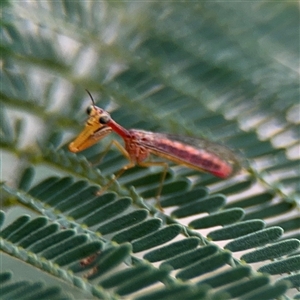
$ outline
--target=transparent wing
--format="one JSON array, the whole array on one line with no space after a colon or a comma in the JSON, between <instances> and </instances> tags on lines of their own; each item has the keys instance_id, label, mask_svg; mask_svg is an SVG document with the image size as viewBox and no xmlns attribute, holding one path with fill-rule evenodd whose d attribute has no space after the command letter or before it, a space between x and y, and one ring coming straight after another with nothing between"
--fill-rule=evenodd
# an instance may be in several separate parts
<instances>
[{"instance_id":1,"label":"transparent wing","mask_svg":"<svg viewBox=\"0 0 300 300\"><path fill-rule=\"evenodd\" d=\"M169 134L148 132L134 129L135 130L131 130L135 135L139 137L139 143L146 148L152 153L180 164L183 164L192 168L209 172L216 176L223 178L229 177L236 173L240 168L239 158L228 148L220 144L203 139Z\"/></svg>"}]
</instances>

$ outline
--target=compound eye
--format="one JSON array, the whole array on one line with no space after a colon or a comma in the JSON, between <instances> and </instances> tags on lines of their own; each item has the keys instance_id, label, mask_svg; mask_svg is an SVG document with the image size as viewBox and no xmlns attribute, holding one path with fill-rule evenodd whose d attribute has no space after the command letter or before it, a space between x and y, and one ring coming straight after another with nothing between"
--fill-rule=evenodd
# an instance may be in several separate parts
<instances>
[{"instance_id":1,"label":"compound eye","mask_svg":"<svg viewBox=\"0 0 300 300\"><path fill-rule=\"evenodd\" d=\"M107 124L110 120L109 116L101 116L99 119L100 124Z\"/></svg>"},{"instance_id":2,"label":"compound eye","mask_svg":"<svg viewBox=\"0 0 300 300\"><path fill-rule=\"evenodd\" d=\"M90 115L93 109L93 105L92 105L88 107L86 111L88 115Z\"/></svg>"}]
</instances>

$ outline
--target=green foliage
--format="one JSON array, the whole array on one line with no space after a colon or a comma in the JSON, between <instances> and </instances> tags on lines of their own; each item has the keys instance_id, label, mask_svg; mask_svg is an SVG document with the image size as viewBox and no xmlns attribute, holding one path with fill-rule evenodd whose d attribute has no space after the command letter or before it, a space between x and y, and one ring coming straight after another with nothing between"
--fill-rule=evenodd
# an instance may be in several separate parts
<instances>
[{"instance_id":1,"label":"green foliage","mask_svg":"<svg viewBox=\"0 0 300 300\"><path fill-rule=\"evenodd\" d=\"M23 3L6 1L2 7L1 28L1 50L2 56L0 106L1 185L0 238L2 254L1 292L3 299L118 299L122 297L133 299L227 299L238 297L244 299L299 298L299 228L299 71L299 11L296 3L278 2L159 2L43 1ZM112 117L124 127L206 138L224 143L235 151L241 162L241 171L233 177L223 181L208 174L172 165L166 175L160 199L162 211L157 208L153 199L159 187L162 173L159 167L143 168L137 167L127 171L102 194L97 193L127 161L113 148L106 153L106 147L116 136L112 133L101 142L77 155L69 152L67 146L83 127L85 110L89 102L85 89L90 90L99 106L111 111Z\"/></svg>"},{"instance_id":2,"label":"green foliage","mask_svg":"<svg viewBox=\"0 0 300 300\"><path fill-rule=\"evenodd\" d=\"M2 295L1 299L27 299L25 300L32 299L50 299L48 298L55 299L71 299L70 297L64 296L61 288L57 287L46 287L44 283L38 281L34 283L26 280L13 282L11 273L7 272L2 272L4 273L0 273L0 281L3 286L1 286L1 295Z\"/></svg>"}]
</instances>

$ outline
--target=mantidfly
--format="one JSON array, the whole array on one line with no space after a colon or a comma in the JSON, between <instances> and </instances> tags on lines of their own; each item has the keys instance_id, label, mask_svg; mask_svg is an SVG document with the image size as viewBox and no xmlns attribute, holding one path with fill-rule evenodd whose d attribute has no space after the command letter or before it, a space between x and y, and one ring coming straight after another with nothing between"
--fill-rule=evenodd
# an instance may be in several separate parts
<instances>
[{"instance_id":1,"label":"mantidfly","mask_svg":"<svg viewBox=\"0 0 300 300\"><path fill-rule=\"evenodd\" d=\"M116 180L127 170L137 165L144 167L155 166L161 166L163 169L161 183L157 194L159 198L168 168L168 163L161 161L154 161L148 160L149 156L153 154L181 165L201 171L208 172L216 176L224 179L230 177L238 171L239 167L239 161L233 152L226 147L203 139L180 136L169 134L149 132L136 129L127 130L113 120L108 112L103 109L96 106L93 98L89 91L87 91L91 99L93 104L87 108L88 119L83 130L74 141L69 144L69 150L76 153L90 147L112 132L116 133L124 140L125 148L118 141L114 140L109 144L108 149L113 145L130 161L116 173L114 177L100 192L107 189L112 182Z\"/></svg>"}]
</instances>

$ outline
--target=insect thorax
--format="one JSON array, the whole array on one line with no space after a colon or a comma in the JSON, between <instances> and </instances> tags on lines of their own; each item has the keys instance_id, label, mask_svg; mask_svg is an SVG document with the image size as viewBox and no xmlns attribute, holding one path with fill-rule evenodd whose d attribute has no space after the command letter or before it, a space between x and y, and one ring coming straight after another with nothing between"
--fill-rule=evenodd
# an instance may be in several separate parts
<instances>
[{"instance_id":1,"label":"insect thorax","mask_svg":"<svg viewBox=\"0 0 300 300\"><path fill-rule=\"evenodd\" d=\"M130 130L130 137L126 138L125 141L125 147L130 157L134 162L138 163L143 161L147 159L150 153L143 145L143 141L145 138L142 132L139 132L134 130Z\"/></svg>"}]
</instances>

